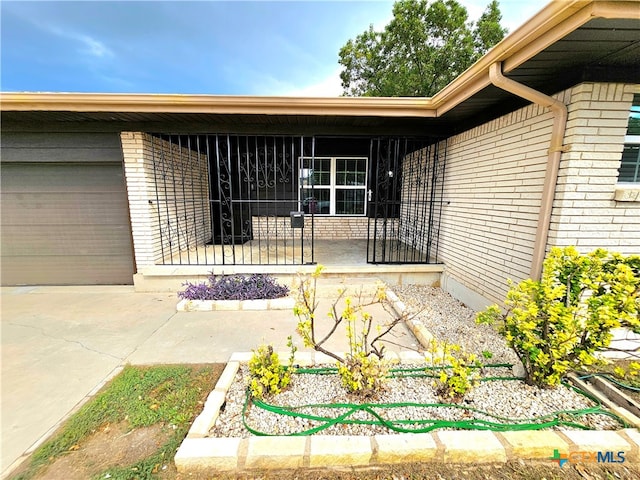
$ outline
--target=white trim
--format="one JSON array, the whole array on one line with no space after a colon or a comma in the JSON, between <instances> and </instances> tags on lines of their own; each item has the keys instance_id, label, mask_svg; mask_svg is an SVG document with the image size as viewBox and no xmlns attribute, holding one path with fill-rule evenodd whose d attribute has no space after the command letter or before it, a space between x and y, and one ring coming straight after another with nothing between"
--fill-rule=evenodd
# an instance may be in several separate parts
<instances>
[{"instance_id":1,"label":"white trim","mask_svg":"<svg viewBox=\"0 0 640 480\"><path fill-rule=\"evenodd\" d=\"M298 172L305 170L313 170L304 168L303 165L304 160L330 160L330 185L313 185L314 190L329 190L330 206L328 214L320 213L315 213L315 215L328 216L359 217L366 217L368 199L367 197L368 175L368 157L362 156L299 156ZM364 184L355 186L345 185L337 185L336 179L337 173L337 160L365 160L365 177ZM336 213L336 194L337 190L361 190L364 192L363 209L363 213L357 214ZM310 185L302 185L301 181L302 177L299 173L298 178L298 204L300 209L303 209L301 194L302 188L310 188Z\"/></svg>"}]
</instances>

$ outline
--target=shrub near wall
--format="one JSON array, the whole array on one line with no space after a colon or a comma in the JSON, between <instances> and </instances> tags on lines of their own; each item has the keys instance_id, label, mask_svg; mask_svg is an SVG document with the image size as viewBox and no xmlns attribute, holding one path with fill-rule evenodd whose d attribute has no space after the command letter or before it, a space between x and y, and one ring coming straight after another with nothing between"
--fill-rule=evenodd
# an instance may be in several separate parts
<instances>
[{"instance_id":1,"label":"shrub near wall","mask_svg":"<svg viewBox=\"0 0 640 480\"><path fill-rule=\"evenodd\" d=\"M514 286L509 290L505 303L507 311L504 315L496 304L478 314L477 321L484 323L501 322L500 330L523 364L527 383L542 386L557 386L568 371L594 363L596 352L609 346L612 338L611 329L626 327L640 334L640 256L627 257L600 249L586 255L580 255L574 247L554 247L545 261L541 281L528 279Z\"/></svg>"}]
</instances>

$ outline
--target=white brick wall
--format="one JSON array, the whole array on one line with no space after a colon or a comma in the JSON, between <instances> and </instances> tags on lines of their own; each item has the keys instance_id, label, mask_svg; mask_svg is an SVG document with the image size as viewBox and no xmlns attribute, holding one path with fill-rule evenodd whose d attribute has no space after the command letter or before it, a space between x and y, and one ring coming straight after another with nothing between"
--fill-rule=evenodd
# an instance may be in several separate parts
<instances>
[{"instance_id":1,"label":"white brick wall","mask_svg":"<svg viewBox=\"0 0 640 480\"><path fill-rule=\"evenodd\" d=\"M367 239L368 218L364 217L320 216L315 216L313 227L315 239ZM265 239L274 239L280 237L291 237L290 217L262 217L252 217L254 237ZM305 219L304 238L310 240L311 236L311 216L307 215ZM296 232L293 237L298 238L300 234Z\"/></svg>"},{"instance_id":2,"label":"white brick wall","mask_svg":"<svg viewBox=\"0 0 640 480\"><path fill-rule=\"evenodd\" d=\"M123 132L121 136L136 262L138 268L156 264L177 254L203 244L211 239L211 230L210 207L208 199L208 187L207 158L183 147L161 140L140 132Z\"/></svg>"},{"instance_id":3,"label":"white brick wall","mask_svg":"<svg viewBox=\"0 0 640 480\"><path fill-rule=\"evenodd\" d=\"M519 281L529 276L552 124L552 115L542 107L531 105L493 121L448 139L448 146L443 214L440 235L440 255L446 266L446 275L454 279L456 287L477 293L486 301L501 303L507 290L506 278ZM640 202L615 202L614 196L629 111L635 86L618 84L600 84L586 83L555 95L568 106L569 116L564 144L569 150L562 155L547 247L573 245L586 252L600 246L626 254L640 253Z\"/></svg>"},{"instance_id":4,"label":"white brick wall","mask_svg":"<svg viewBox=\"0 0 640 480\"><path fill-rule=\"evenodd\" d=\"M572 89L567 103L569 114L565 143L570 146L570 151L562 156L547 248L556 245L575 245L581 252L588 252L600 247L626 254L640 254L640 202L616 202L614 198L623 146L634 89L634 85L584 83Z\"/></svg>"},{"instance_id":5,"label":"white brick wall","mask_svg":"<svg viewBox=\"0 0 640 480\"><path fill-rule=\"evenodd\" d=\"M521 280L528 277L531 262L552 122L552 114L534 104L448 139L444 194L444 202L439 241L439 256L445 264L447 274L465 287L494 302L501 302L506 292L506 279Z\"/></svg>"}]
</instances>

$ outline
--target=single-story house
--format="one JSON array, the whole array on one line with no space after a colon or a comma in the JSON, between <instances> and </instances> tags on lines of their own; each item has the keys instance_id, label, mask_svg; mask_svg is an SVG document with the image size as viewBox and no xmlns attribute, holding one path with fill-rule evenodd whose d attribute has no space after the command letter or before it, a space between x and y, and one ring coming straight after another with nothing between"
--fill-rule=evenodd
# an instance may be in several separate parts
<instances>
[{"instance_id":1,"label":"single-story house","mask_svg":"<svg viewBox=\"0 0 640 480\"><path fill-rule=\"evenodd\" d=\"M584 252L600 246L626 254L640 254L640 131L629 115L640 108L640 2L634 1L577 0L552 2L506 38L448 86L431 98L293 98L237 96L43 93L1 93L1 285L58 284L133 284L143 288L145 277L211 271L280 271L318 262L328 265L345 249L361 245L360 260L373 268L412 268L425 264L438 274L442 287L474 308L503 299L507 281L539 276L545 253L553 245L576 245Z\"/></svg>"}]
</instances>

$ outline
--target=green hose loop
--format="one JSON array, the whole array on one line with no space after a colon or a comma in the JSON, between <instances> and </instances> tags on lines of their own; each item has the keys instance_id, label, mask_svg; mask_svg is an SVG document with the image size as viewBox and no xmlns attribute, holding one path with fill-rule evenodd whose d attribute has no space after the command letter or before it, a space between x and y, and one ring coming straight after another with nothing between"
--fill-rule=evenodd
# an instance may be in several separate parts
<instances>
[{"instance_id":1,"label":"green hose loop","mask_svg":"<svg viewBox=\"0 0 640 480\"><path fill-rule=\"evenodd\" d=\"M278 435L258 431L247 424L247 410L250 405L284 416L301 418L320 423L312 428L290 434L288 436L304 436L314 434L338 424L347 425L353 424L382 426L393 432L402 433L424 433L443 428L502 431L537 430L554 427L569 427L586 430L591 427L578 422L579 417L587 415L604 415L613 418L624 427L628 426L626 422L618 416L604 409L597 399L574 386L563 382L565 386L588 398L596 404L592 407L583 409L558 411L541 417L524 419L513 419L496 415L463 405L451 403L429 403L425 404L409 402L376 404L372 403L353 404L349 403L323 404L310 404L293 407L283 407L270 404L252 397L247 389L242 415L245 428L251 433L258 436L269 436ZM462 420L412 419L390 420L384 417L383 412L390 409L406 407L421 408L452 408L483 416L491 420L477 419ZM344 411L336 416L311 415L302 411L309 408L339 409ZM331 367L319 368L295 369L298 374L335 374L337 369ZM420 375L418 371L424 371L425 367L419 368L393 369L392 376L429 376L429 374ZM376 420L351 418L359 411L366 412ZM514 377L486 377L481 381L509 380L522 380ZM495 368L509 366L505 364L496 364L483 366Z\"/></svg>"}]
</instances>

